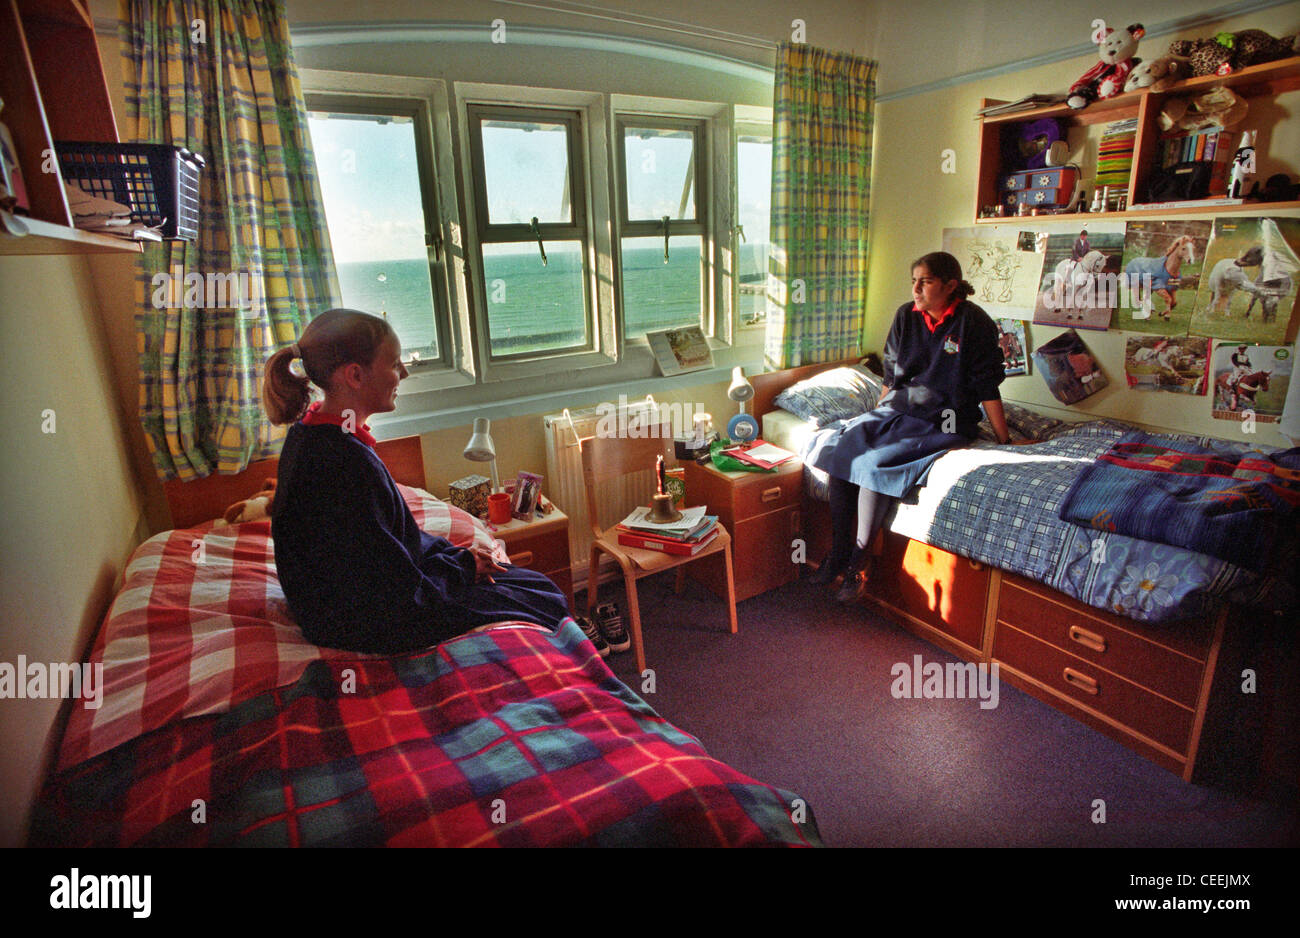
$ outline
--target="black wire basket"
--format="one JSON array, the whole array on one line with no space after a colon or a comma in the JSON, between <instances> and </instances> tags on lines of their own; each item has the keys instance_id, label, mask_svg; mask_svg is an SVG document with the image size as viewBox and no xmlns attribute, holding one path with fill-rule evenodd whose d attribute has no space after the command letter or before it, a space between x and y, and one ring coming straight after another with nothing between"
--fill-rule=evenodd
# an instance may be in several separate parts
<instances>
[{"instance_id":1,"label":"black wire basket","mask_svg":"<svg viewBox=\"0 0 1300 938\"><path fill-rule=\"evenodd\" d=\"M63 179L92 195L109 199L130 207L132 220L143 226L159 229L164 239L190 241L197 237L199 213L199 181L204 158L186 149L167 145L55 141Z\"/></svg>"}]
</instances>

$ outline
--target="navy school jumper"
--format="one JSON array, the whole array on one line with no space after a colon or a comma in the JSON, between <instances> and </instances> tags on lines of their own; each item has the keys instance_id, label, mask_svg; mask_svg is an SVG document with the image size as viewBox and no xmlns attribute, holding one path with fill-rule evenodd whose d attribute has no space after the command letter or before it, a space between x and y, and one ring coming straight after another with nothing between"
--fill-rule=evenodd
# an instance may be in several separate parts
<instances>
[{"instance_id":1,"label":"navy school jumper","mask_svg":"<svg viewBox=\"0 0 1300 938\"><path fill-rule=\"evenodd\" d=\"M363 652L393 654L426 647L483 625L504 620L523 620L554 629L568 614L566 597L546 576L514 565L492 575L496 583L477 582L474 554L421 530L382 461L368 444L335 425L297 422L289 429L282 451L272 515L272 533L277 571L291 611L307 639L321 646Z\"/></svg>"}]
</instances>

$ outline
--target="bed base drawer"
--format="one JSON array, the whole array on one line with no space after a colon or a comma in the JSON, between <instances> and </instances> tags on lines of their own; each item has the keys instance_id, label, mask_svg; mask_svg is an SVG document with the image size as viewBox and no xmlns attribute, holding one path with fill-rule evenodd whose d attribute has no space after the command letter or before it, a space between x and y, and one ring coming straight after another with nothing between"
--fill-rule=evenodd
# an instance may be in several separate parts
<instances>
[{"instance_id":1,"label":"bed base drawer","mask_svg":"<svg viewBox=\"0 0 1300 938\"><path fill-rule=\"evenodd\" d=\"M1011 626L999 623L994 640L993 659L1048 687L1058 698L1097 712L1180 754L1187 753L1194 720L1194 711Z\"/></svg>"},{"instance_id":2,"label":"bed base drawer","mask_svg":"<svg viewBox=\"0 0 1300 938\"><path fill-rule=\"evenodd\" d=\"M1055 599L1004 574L998 600L998 626L1009 625L1061 650L1193 709L1198 701L1211 632L1204 622L1177 623L1158 628L1123 619L1077 604L1069 605L1059 593Z\"/></svg>"}]
</instances>

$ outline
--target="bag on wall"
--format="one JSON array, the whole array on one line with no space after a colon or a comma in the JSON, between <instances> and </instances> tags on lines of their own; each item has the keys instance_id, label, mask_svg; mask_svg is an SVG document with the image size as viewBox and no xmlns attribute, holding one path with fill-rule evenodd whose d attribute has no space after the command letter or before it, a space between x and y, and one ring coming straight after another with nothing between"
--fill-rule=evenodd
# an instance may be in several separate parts
<instances>
[{"instance_id":1,"label":"bag on wall","mask_svg":"<svg viewBox=\"0 0 1300 938\"><path fill-rule=\"evenodd\" d=\"M1075 330L1071 329L1041 346L1033 353L1033 357L1051 392L1056 398L1066 404L1077 403L1106 386L1109 382L1094 357Z\"/></svg>"},{"instance_id":2,"label":"bag on wall","mask_svg":"<svg viewBox=\"0 0 1300 938\"><path fill-rule=\"evenodd\" d=\"M1155 171L1152 176L1148 185L1148 202L1157 202L1193 200L1205 198L1209 193L1214 164L1210 161L1201 160L1178 163L1168 168Z\"/></svg>"}]
</instances>

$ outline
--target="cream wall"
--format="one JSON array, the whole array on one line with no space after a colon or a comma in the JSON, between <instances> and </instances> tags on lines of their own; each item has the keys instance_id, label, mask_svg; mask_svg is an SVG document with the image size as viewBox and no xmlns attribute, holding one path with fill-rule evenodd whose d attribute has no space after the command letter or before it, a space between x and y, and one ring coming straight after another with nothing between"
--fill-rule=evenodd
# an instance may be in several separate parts
<instances>
[{"instance_id":1,"label":"cream wall","mask_svg":"<svg viewBox=\"0 0 1300 938\"><path fill-rule=\"evenodd\" d=\"M89 639L111 600L126 560L140 539L141 505L127 452L124 411L109 361L108 340L92 275L84 257L0 257L0 396L6 417L6 440L0 450L0 486L4 507L0 536L0 661L16 666L19 655L44 664L82 661ZM0 846L21 844L30 807L48 758L60 700L1 699L0 714ZM47 411L53 411L53 433L43 432Z\"/></svg>"},{"instance_id":2,"label":"cream wall","mask_svg":"<svg viewBox=\"0 0 1300 938\"><path fill-rule=\"evenodd\" d=\"M1096 60L1081 58L884 102L878 105L872 181L871 250L864 348L880 350L897 306L909 299L909 263L917 257L941 247L943 228L973 225L978 151L978 124L973 118L982 98L1012 100L1030 92L1062 92ZM1069 408L1054 400L1038 373L1006 379L1001 396L1068 419L1095 416L1115 417L1152 427L1228 438L1241 432L1241 424L1211 418L1208 397L1131 391L1125 387L1123 365L1126 332L1079 331L1110 379L1109 387ZM1300 92L1292 92L1256 106L1257 125L1248 116L1246 126L1273 127L1260 137L1259 179L1279 171L1300 176ZM1153 40L1140 46L1139 54L1162 54L1173 38L1193 38L1252 27L1265 29L1275 35L1292 35L1300 28L1300 4L1292 4ZM1272 424L1258 423L1252 441L1267 445L1291 446ZM1035 349L1064 330L1029 325L1028 345ZM1055 232L1076 229L1080 222L1073 215L1069 221L1043 223L1042 228ZM944 149L956 152L956 174L945 174L940 168Z\"/></svg>"}]
</instances>

